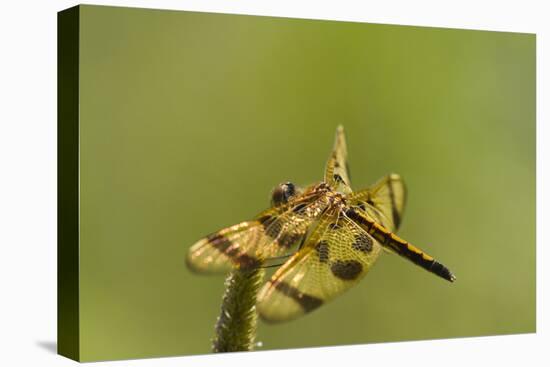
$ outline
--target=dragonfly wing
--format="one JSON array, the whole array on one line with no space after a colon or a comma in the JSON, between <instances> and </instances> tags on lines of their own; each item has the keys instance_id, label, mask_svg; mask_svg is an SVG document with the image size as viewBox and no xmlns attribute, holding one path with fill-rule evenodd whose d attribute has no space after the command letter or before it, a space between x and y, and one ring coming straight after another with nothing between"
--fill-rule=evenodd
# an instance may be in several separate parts
<instances>
[{"instance_id":1,"label":"dragonfly wing","mask_svg":"<svg viewBox=\"0 0 550 367\"><path fill-rule=\"evenodd\" d=\"M246 221L213 233L194 244L189 250L186 261L189 268L195 272L206 273L226 272L234 268L246 269L261 266L266 259L283 255L290 252L306 233L309 227L315 220L322 210L320 202L312 198L299 199L288 205L280 207L275 207L265 211L252 221Z\"/></svg>"},{"instance_id":2,"label":"dragonfly wing","mask_svg":"<svg viewBox=\"0 0 550 367\"><path fill-rule=\"evenodd\" d=\"M284 264L263 287L259 294L258 310L261 317L268 322L276 322L290 320L312 311L333 299L354 285L365 275L379 255L381 248L377 241L347 217L337 212L337 213L323 215L307 240L303 248Z\"/></svg>"},{"instance_id":3,"label":"dragonfly wing","mask_svg":"<svg viewBox=\"0 0 550 367\"><path fill-rule=\"evenodd\" d=\"M346 194L351 193L351 184L348 164L347 159L347 148L345 135L343 126L339 125L336 131L334 146L325 168L325 182L329 183L329 185L338 191L346 193Z\"/></svg>"},{"instance_id":4,"label":"dragonfly wing","mask_svg":"<svg viewBox=\"0 0 550 367\"><path fill-rule=\"evenodd\" d=\"M375 220L391 231L395 231L399 228L405 205L406 199L406 187L402 178L397 174L389 174L378 181L373 185L366 189L351 194L349 198L351 205L357 206L366 212Z\"/></svg>"}]
</instances>

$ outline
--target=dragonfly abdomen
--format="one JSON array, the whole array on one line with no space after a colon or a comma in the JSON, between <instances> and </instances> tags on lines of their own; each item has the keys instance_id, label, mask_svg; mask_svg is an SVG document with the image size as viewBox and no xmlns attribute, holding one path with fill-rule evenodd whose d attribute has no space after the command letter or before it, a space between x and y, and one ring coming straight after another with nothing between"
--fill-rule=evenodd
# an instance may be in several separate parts
<instances>
[{"instance_id":1,"label":"dragonfly abdomen","mask_svg":"<svg viewBox=\"0 0 550 367\"><path fill-rule=\"evenodd\" d=\"M418 248L389 231L383 226L356 210L352 209L348 209L345 214L361 226L375 239L383 246L389 249L419 266L449 281L453 282L456 278L449 269Z\"/></svg>"}]
</instances>

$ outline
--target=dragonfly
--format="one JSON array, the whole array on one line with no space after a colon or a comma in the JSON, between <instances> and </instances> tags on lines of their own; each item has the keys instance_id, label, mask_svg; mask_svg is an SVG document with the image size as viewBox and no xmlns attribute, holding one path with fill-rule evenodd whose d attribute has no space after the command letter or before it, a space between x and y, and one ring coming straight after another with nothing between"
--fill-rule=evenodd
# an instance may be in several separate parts
<instances>
[{"instance_id":1,"label":"dragonfly","mask_svg":"<svg viewBox=\"0 0 550 367\"><path fill-rule=\"evenodd\" d=\"M395 234L401 223L407 192L403 179L397 173L388 174L369 187L355 192L351 189L350 173L347 161L347 148L344 128L340 124L337 128L334 144L325 168L323 181L301 189L289 181L275 187L271 194L271 207L254 218L214 232L192 245L187 254L186 261L188 268L197 273L221 273L236 269L245 271L261 267L271 267L273 262L279 267L258 293L257 309L261 318L268 322L279 322L291 320L312 312L342 294L360 281L372 267L383 250L393 253L450 282L454 282L456 278L448 268L420 249Z\"/></svg>"}]
</instances>

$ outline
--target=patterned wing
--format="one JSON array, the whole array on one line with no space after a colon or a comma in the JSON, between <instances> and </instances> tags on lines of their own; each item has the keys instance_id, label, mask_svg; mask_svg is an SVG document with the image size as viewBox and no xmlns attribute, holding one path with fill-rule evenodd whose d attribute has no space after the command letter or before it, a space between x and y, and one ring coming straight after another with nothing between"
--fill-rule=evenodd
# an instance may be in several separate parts
<instances>
[{"instance_id":1,"label":"patterned wing","mask_svg":"<svg viewBox=\"0 0 550 367\"><path fill-rule=\"evenodd\" d=\"M186 260L187 265L191 270L201 273L226 272L234 268L246 269L260 266L266 259L282 255L290 252L295 244L300 241L311 225L323 210L321 203L313 197L302 197L286 205L269 209L260 214L255 220L242 222L213 233L194 244L189 250Z\"/></svg>"},{"instance_id":2,"label":"patterned wing","mask_svg":"<svg viewBox=\"0 0 550 367\"><path fill-rule=\"evenodd\" d=\"M365 211L376 221L391 231L396 231L399 227L403 213L406 200L406 189L403 179L397 174L389 174L381 179L369 188L354 193L349 196L351 205L356 206Z\"/></svg>"},{"instance_id":3,"label":"patterned wing","mask_svg":"<svg viewBox=\"0 0 550 367\"><path fill-rule=\"evenodd\" d=\"M333 150L327 162L325 170L325 181L336 190L347 194L351 193L351 184L347 159L347 147L343 125L339 125L336 131L336 135Z\"/></svg>"},{"instance_id":4,"label":"patterned wing","mask_svg":"<svg viewBox=\"0 0 550 367\"><path fill-rule=\"evenodd\" d=\"M268 322L279 322L293 319L312 311L339 295L354 285L365 275L379 255L381 248L377 241L341 212L323 215L315 229L307 240L305 246L282 266L264 286L259 294L258 310L261 317Z\"/></svg>"}]
</instances>

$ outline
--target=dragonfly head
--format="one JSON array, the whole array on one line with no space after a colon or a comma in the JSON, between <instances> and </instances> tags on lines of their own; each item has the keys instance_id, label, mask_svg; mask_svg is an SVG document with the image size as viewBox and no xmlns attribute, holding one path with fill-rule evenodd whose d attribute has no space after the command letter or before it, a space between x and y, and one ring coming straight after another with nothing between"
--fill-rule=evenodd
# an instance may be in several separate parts
<instances>
[{"instance_id":1,"label":"dragonfly head","mask_svg":"<svg viewBox=\"0 0 550 367\"><path fill-rule=\"evenodd\" d=\"M288 203L289 200L294 197L297 193L296 186L290 182L285 182L287 183L282 183L276 186L273 190L271 194L271 200L272 206L276 206Z\"/></svg>"}]
</instances>

